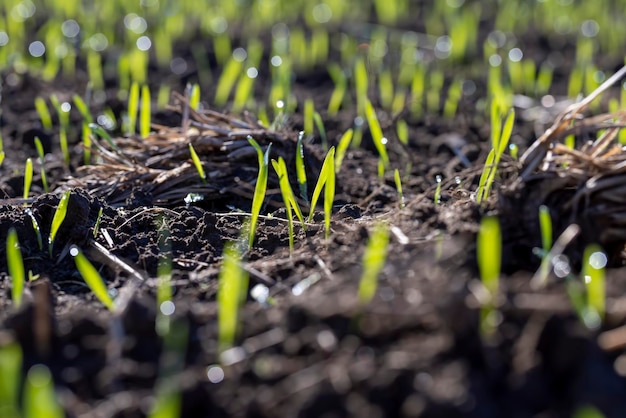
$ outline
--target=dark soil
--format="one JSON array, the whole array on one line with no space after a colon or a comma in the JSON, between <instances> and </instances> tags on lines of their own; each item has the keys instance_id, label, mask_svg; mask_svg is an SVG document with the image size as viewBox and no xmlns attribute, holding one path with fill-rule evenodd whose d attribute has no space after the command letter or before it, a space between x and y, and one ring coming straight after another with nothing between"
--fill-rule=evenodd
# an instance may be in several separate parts
<instances>
[{"instance_id":1,"label":"dark soil","mask_svg":"<svg viewBox=\"0 0 626 418\"><path fill-rule=\"evenodd\" d=\"M366 130L362 148L348 151L339 179L330 239L325 240L321 213L305 232L296 224L295 250L290 255L284 209L273 170L255 245L246 255L245 267L250 274L250 290L258 283L268 287L272 303L260 303L248 292L235 348L220 354L217 343L217 280L225 242L238 239L249 211L257 172L255 153L235 158L226 145L205 143L198 149L211 178L202 186L190 163L184 141L165 150L156 145L168 142L165 133L181 135L181 114L175 110L157 112L154 122L169 128L150 139L155 146L128 137L116 140L123 149L137 151L132 167L116 168L106 162L82 167L77 127L73 133L72 168L63 168L55 132L43 132L32 104L35 96L55 93L65 100L84 91L84 81L46 84L31 75L3 74L2 119L7 158L0 170L0 243L11 228L16 228L26 268L39 278L28 285L25 304L19 311L12 307L4 244L0 245L0 343L18 341L24 351L24 372L37 362L49 366L63 406L70 417L142 417L151 409L168 348L155 331L157 272L165 241L171 246L175 311L172 321L182 347L182 373L169 378L182 392L182 417L246 416L251 417L570 417L579 406L593 405L607 417L626 417L626 394L624 268L619 257L607 272L607 318L600 329L588 331L573 312L563 281L553 280L542 290L531 289L530 280L540 263L532 248L540 246L533 189L516 196L497 194L484 206L471 199L488 150L489 122L475 115L474 104L485 92L483 87L462 100L457 118L451 122L436 114L410 122L410 143L405 148L395 139L393 116L379 112L384 131L389 132L392 167L402 170L406 208L400 209L391 169L381 181L377 174L377 155ZM479 333L480 289L474 246L481 217L498 213L504 228L503 264L497 332L488 339ZM373 302L363 306L356 300L364 249L375 223L387 221L392 230L387 261ZM123 303L115 312L108 312L87 288L67 251L71 244L81 247ZM51 193L44 193L38 173L27 207L22 205L24 159L36 155L31 143L36 135L44 141ZM282 128L255 136L264 145L272 144L273 155L292 161L303 116L299 109ZM297 98L314 97L318 109L324 109L333 86L328 78L304 72L296 78ZM72 189L67 218L49 255L46 239L62 191ZM322 112L331 145L353 124L354 109L345 109L334 119ZM519 111L512 141L525 150L535 138L535 122ZM317 137L306 145L308 178L316 179L325 153ZM496 187L510 185L520 168L509 158ZM187 168L161 184L143 170L174 170L188 164ZM111 90L107 102L94 104L96 114L109 105L117 112L122 107ZM529 35L527 46L543 58L547 45ZM30 208L45 240L42 250L25 207ZM566 68L557 68L554 90L564 92ZM189 189L204 195L204 200L186 206L183 199ZM441 203L434 203L437 175L443 178ZM467 167L453 149L457 144L471 166ZM103 214L96 237L92 234L101 208ZM556 226L559 233L568 225L565 219ZM80 115L72 113L72 121L79 127ZM541 117L552 120L546 108Z\"/></svg>"}]
</instances>

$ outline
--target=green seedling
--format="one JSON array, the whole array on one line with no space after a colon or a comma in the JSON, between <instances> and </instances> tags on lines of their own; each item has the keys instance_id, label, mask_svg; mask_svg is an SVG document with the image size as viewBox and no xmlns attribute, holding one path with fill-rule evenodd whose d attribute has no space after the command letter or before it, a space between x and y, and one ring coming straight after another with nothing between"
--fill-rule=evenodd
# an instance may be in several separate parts
<instances>
[{"instance_id":1,"label":"green seedling","mask_svg":"<svg viewBox=\"0 0 626 418\"><path fill-rule=\"evenodd\" d=\"M104 128L99 125L95 123L89 123L88 127L91 133L105 139L111 148L120 153L119 147L115 143L110 135Z\"/></svg>"},{"instance_id":2,"label":"green seedling","mask_svg":"<svg viewBox=\"0 0 626 418\"><path fill-rule=\"evenodd\" d=\"M70 254L74 259L77 268L83 279L87 285L101 303L110 310L114 311L114 303L108 292L105 282L96 269L80 250L77 246L72 246L70 249Z\"/></svg>"},{"instance_id":3,"label":"green seedling","mask_svg":"<svg viewBox=\"0 0 626 418\"><path fill-rule=\"evenodd\" d=\"M387 224L380 222L374 228L368 241L363 257L362 266L363 264L363 272L359 283L358 296L358 300L361 305L368 304L375 295L378 284L378 278L386 261L389 239L389 227Z\"/></svg>"},{"instance_id":4,"label":"green seedling","mask_svg":"<svg viewBox=\"0 0 626 418\"><path fill-rule=\"evenodd\" d=\"M325 230L325 236L327 240L330 235L330 223L332 212L332 208L334 200L336 175L335 170L335 148L331 147L325 158L312 196L310 209L308 218L308 222L311 222L313 217L315 208L323 187L324 189L324 208Z\"/></svg>"},{"instance_id":5,"label":"green seedling","mask_svg":"<svg viewBox=\"0 0 626 418\"><path fill-rule=\"evenodd\" d=\"M307 137L312 137L314 130L314 120L313 116L315 112L313 99L310 98L305 100L304 107L304 115L303 130Z\"/></svg>"},{"instance_id":6,"label":"green seedling","mask_svg":"<svg viewBox=\"0 0 626 418\"><path fill-rule=\"evenodd\" d=\"M54 383L48 367L42 364L36 364L30 368L27 374L24 386L23 405L23 418L62 418L65 416L62 409L57 402L57 396L54 389Z\"/></svg>"},{"instance_id":7,"label":"green seedling","mask_svg":"<svg viewBox=\"0 0 626 418\"><path fill-rule=\"evenodd\" d=\"M553 245L553 228L549 208L542 204L539 208L539 221L542 244L542 260L540 268L540 279L541 283L546 283L550 271L552 261L548 255Z\"/></svg>"},{"instance_id":8,"label":"green seedling","mask_svg":"<svg viewBox=\"0 0 626 418\"><path fill-rule=\"evenodd\" d=\"M437 175L435 179L437 184L433 200L436 205L439 205L441 202L441 191L442 179L441 175Z\"/></svg>"},{"instance_id":9,"label":"green seedling","mask_svg":"<svg viewBox=\"0 0 626 418\"><path fill-rule=\"evenodd\" d=\"M242 62L234 57L231 58L226 65L218 81L214 102L218 106L224 106L227 102L234 85L241 74L243 65Z\"/></svg>"},{"instance_id":10,"label":"green seedling","mask_svg":"<svg viewBox=\"0 0 626 418\"><path fill-rule=\"evenodd\" d=\"M33 167L32 160L31 158L27 158L25 165L24 178L23 197L24 199L28 199L29 194L32 183L33 173ZM23 204L26 205L26 203Z\"/></svg>"},{"instance_id":11,"label":"green seedling","mask_svg":"<svg viewBox=\"0 0 626 418\"><path fill-rule=\"evenodd\" d=\"M71 192L70 190L67 190L62 196L56 209L52 220L49 238L48 239L48 248L49 256L52 257L53 248L55 239L58 232L64 220L65 220L69 203Z\"/></svg>"},{"instance_id":12,"label":"green seedling","mask_svg":"<svg viewBox=\"0 0 626 418\"><path fill-rule=\"evenodd\" d=\"M241 266L242 256L240 251L235 243L229 242L224 246L223 263L218 276L218 290L217 294L218 308L218 344L221 352L233 346L239 324L239 317L240 309L245 301L248 289L248 283L249 279L248 274Z\"/></svg>"},{"instance_id":13,"label":"green seedling","mask_svg":"<svg viewBox=\"0 0 626 418\"><path fill-rule=\"evenodd\" d=\"M478 234L477 241L477 259L482 285L485 291L485 300L483 300L480 312L480 329L483 336L488 337L492 335L495 330L496 324L496 302L499 286L499 280L501 265L502 240L501 237L500 225L497 217L492 216L488 216L482 219Z\"/></svg>"},{"instance_id":14,"label":"green seedling","mask_svg":"<svg viewBox=\"0 0 626 418\"><path fill-rule=\"evenodd\" d=\"M138 82L133 82L131 85L128 97L128 108L127 113L128 119L128 123L126 131L127 135L132 136L135 132L137 121L137 116L139 108L139 98L140 90Z\"/></svg>"},{"instance_id":15,"label":"green seedling","mask_svg":"<svg viewBox=\"0 0 626 418\"><path fill-rule=\"evenodd\" d=\"M587 315L594 317L598 317L600 322L604 319L606 308L605 285L605 268L607 264L607 256L598 245L593 244L586 247L583 257L583 268L582 275L586 290L586 307Z\"/></svg>"},{"instance_id":16,"label":"green seedling","mask_svg":"<svg viewBox=\"0 0 626 418\"><path fill-rule=\"evenodd\" d=\"M5 153L3 147L3 140L1 130L0 131L0 166L1 166L5 158Z\"/></svg>"},{"instance_id":17,"label":"green seedling","mask_svg":"<svg viewBox=\"0 0 626 418\"><path fill-rule=\"evenodd\" d=\"M571 418L605 418L605 415L601 411L596 408L592 406L583 406L577 408Z\"/></svg>"},{"instance_id":18,"label":"green seedling","mask_svg":"<svg viewBox=\"0 0 626 418\"><path fill-rule=\"evenodd\" d=\"M3 378L0 381L0 416L8 418L19 418L19 400L22 372L21 370L23 357L22 349L18 343L14 342L0 347L0 374Z\"/></svg>"},{"instance_id":19,"label":"green seedling","mask_svg":"<svg viewBox=\"0 0 626 418\"><path fill-rule=\"evenodd\" d=\"M103 207L100 207L98 213L97 218L94 225L93 232L93 234L94 240L97 236L99 231L102 218L103 214Z\"/></svg>"},{"instance_id":20,"label":"green seedling","mask_svg":"<svg viewBox=\"0 0 626 418\"><path fill-rule=\"evenodd\" d=\"M43 188L45 193L49 193L49 190L45 168L44 151L41 141L38 137L35 137L34 141L37 153L40 161L41 167L41 177Z\"/></svg>"},{"instance_id":21,"label":"green seedling","mask_svg":"<svg viewBox=\"0 0 626 418\"><path fill-rule=\"evenodd\" d=\"M148 137L150 133L151 117L151 102L150 91L149 86L145 85L141 89L141 97L140 120L140 137L144 138Z\"/></svg>"},{"instance_id":22,"label":"green seedling","mask_svg":"<svg viewBox=\"0 0 626 418\"><path fill-rule=\"evenodd\" d=\"M373 106L370 101L366 99L365 104L365 111L366 117L370 130L373 142L379 154L381 160L385 168L389 165L389 159L386 148L387 140L384 136L377 117L376 112Z\"/></svg>"},{"instance_id":23,"label":"green seedling","mask_svg":"<svg viewBox=\"0 0 626 418\"><path fill-rule=\"evenodd\" d=\"M11 228L7 236L6 245L7 264L10 275L12 279L11 297L14 305L17 309L21 306L24 288L25 278L25 270L16 230Z\"/></svg>"},{"instance_id":24,"label":"green seedling","mask_svg":"<svg viewBox=\"0 0 626 418\"><path fill-rule=\"evenodd\" d=\"M169 103L171 90L171 86L170 86L166 84L161 84L158 91L157 98L157 108L160 109L165 109Z\"/></svg>"},{"instance_id":25,"label":"green seedling","mask_svg":"<svg viewBox=\"0 0 626 418\"><path fill-rule=\"evenodd\" d=\"M348 85L347 78L340 66L335 63L331 63L328 67L328 71L332 80L333 80L335 86L328 103L327 112L330 117L336 116L343 102Z\"/></svg>"},{"instance_id":26,"label":"green seedling","mask_svg":"<svg viewBox=\"0 0 626 418\"><path fill-rule=\"evenodd\" d=\"M399 203L399 208L402 209L405 207L405 202L403 193L402 188L402 186L400 174L398 169L394 169L394 179L398 195Z\"/></svg>"},{"instance_id":27,"label":"green seedling","mask_svg":"<svg viewBox=\"0 0 626 418\"><path fill-rule=\"evenodd\" d=\"M185 366L185 354L187 346L189 325L182 319L170 328L168 333L163 336L164 342L164 349L160 359L159 378L156 384L155 392L155 403L152 409L147 418L177 418L181 417L182 400L181 391L181 376Z\"/></svg>"},{"instance_id":28,"label":"green seedling","mask_svg":"<svg viewBox=\"0 0 626 418\"><path fill-rule=\"evenodd\" d=\"M354 79L356 92L357 106L357 115L365 115L366 109L367 98L368 88L368 79L367 68L365 62L365 60L361 58L355 62L354 75Z\"/></svg>"},{"instance_id":29,"label":"green seedling","mask_svg":"<svg viewBox=\"0 0 626 418\"><path fill-rule=\"evenodd\" d=\"M91 50L87 53L87 71L89 76L89 80L92 86L95 90L102 91L104 88L104 79L102 66L101 53Z\"/></svg>"},{"instance_id":30,"label":"green seedling","mask_svg":"<svg viewBox=\"0 0 626 418\"><path fill-rule=\"evenodd\" d=\"M59 140L65 166L69 168L70 158L69 149L67 139L67 133L69 125L69 110L71 109L71 105L69 103L65 103L61 104L58 99L56 95L51 95L50 99L53 106L56 110L59 121Z\"/></svg>"},{"instance_id":31,"label":"green seedling","mask_svg":"<svg viewBox=\"0 0 626 418\"><path fill-rule=\"evenodd\" d=\"M78 95L74 95L73 97L73 101L76 107L83 118L84 123L85 122L90 123L94 120L93 119L89 110L89 108L83 99L83 98Z\"/></svg>"},{"instance_id":32,"label":"green seedling","mask_svg":"<svg viewBox=\"0 0 626 418\"><path fill-rule=\"evenodd\" d=\"M89 165L91 162L91 131L89 127L89 122L83 122L82 127L82 140L84 151L83 157L83 161L85 165Z\"/></svg>"},{"instance_id":33,"label":"green seedling","mask_svg":"<svg viewBox=\"0 0 626 418\"><path fill-rule=\"evenodd\" d=\"M397 122L396 127L397 135L400 142L404 145L408 145L409 137L409 130L408 125L406 121L400 118Z\"/></svg>"},{"instance_id":34,"label":"green seedling","mask_svg":"<svg viewBox=\"0 0 626 418\"><path fill-rule=\"evenodd\" d=\"M32 225L36 235L39 249L43 251L43 243L41 231L38 222L30 208L26 208L25 213L30 217Z\"/></svg>"},{"instance_id":35,"label":"green seedling","mask_svg":"<svg viewBox=\"0 0 626 418\"><path fill-rule=\"evenodd\" d=\"M53 125L51 116L46 103L44 99L39 96L35 98L35 107L38 114L43 127L46 130L51 130Z\"/></svg>"},{"instance_id":36,"label":"green seedling","mask_svg":"<svg viewBox=\"0 0 626 418\"><path fill-rule=\"evenodd\" d=\"M271 144L267 147L265 154L260 146L252 137L248 137L248 142L254 147L257 152L258 159L259 171L257 178L251 210L251 219L249 228L248 245L251 248L254 242L258 219L265 197L267 185L269 159Z\"/></svg>"},{"instance_id":37,"label":"green seedling","mask_svg":"<svg viewBox=\"0 0 626 418\"><path fill-rule=\"evenodd\" d=\"M325 129L321 115L317 112L314 112L313 118L314 118L315 125L317 128L321 139L321 143L322 147L324 150L328 150L328 142Z\"/></svg>"},{"instance_id":38,"label":"green seedling","mask_svg":"<svg viewBox=\"0 0 626 418\"><path fill-rule=\"evenodd\" d=\"M280 156L278 161L272 159L272 164L279 178L279 185L285 206L288 224L289 236L289 243L290 253L293 252L294 238L294 234L292 214L292 210L295 212L302 225L303 229L306 229L303 217L298 204L291 188L289 181L287 168L283 158Z\"/></svg>"},{"instance_id":39,"label":"green seedling","mask_svg":"<svg viewBox=\"0 0 626 418\"><path fill-rule=\"evenodd\" d=\"M306 131L301 131L298 136L296 147L296 173L300 191L300 196L308 203L308 198L307 181L305 165L304 160L304 153L303 138Z\"/></svg>"},{"instance_id":40,"label":"green seedling","mask_svg":"<svg viewBox=\"0 0 626 418\"><path fill-rule=\"evenodd\" d=\"M336 149L335 160L335 172L339 173L341 169L342 163L345 157L347 151L350 146L353 136L353 129L348 129L342 136L339 141Z\"/></svg>"},{"instance_id":41,"label":"green seedling","mask_svg":"<svg viewBox=\"0 0 626 418\"><path fill-rule=\"evenodd\" d=\"M394 89L393 78L390 70L387 68L382 71L379 75L378 80L379 93L380 99L380 103L383 109L390 110L394 99Z\"/></svg>"},{"instance_id":42,"label":"green seedling","mask_svg":"<svg viewBox=\"0 0 626 418\"><path fill-rule=\"evenodd\" d=\"M205 172L201 161L192 144L188 145L192 160L195 167L201 179L203 184L206 184L206 174Z\"/></svg>"},{"instance_id":43,"label":"green seedling","mask_svg":"<svg viewBox=\"0 0 626 418\"><path fill-rule=\"evenodd\" d=\"M492 147L487 159L479 181L479 185L476 196L477 203L480 203L487 198L494 181L499 163L502 155L507 148L512 131L515 118L515 114L513 109L509 110L503 127L502 123L499 108L495 100L492 102L491 115L491 122L492 130L491 137Z\"/></svg>"},{"instance_id":44,"label":"green seedling","mask_svg":"<svg viewBox=\"0 0 626 418\"><path fill-rule=\"evenodd\" d=\"M196 83L192 85L190 93L190 100L189 98L190 107L195 110L198 110L200 105L200 101L201 95L200 86Z\"/></svg>"},{"instance_id":45,"label":"green seedling","mask_svg":"<svg viewBox=\"0 0 626 418\"><path fill-rule=\"evenodd\" d=\"M426 102L427 110L431 113L438 113L440 108L440 101L441 99L444 81L444 75L443 71L432 71L430 75L430 79L428 85L428 89L426 92Z\"/></svg>"}]
</instances>

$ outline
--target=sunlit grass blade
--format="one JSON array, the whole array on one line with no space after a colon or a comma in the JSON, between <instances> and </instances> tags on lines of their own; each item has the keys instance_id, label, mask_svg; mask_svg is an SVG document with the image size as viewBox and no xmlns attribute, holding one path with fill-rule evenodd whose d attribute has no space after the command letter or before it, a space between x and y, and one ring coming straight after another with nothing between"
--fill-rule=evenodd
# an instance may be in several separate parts
<instances>
[{"instance_id":1,"label":"sunlit grass blade","mask_svg":"<svg viewBox=\"0 0 626 418\"><path fill-rule=\"evenodd\" d=\"M300 195L307 203L308 201L307 179L304 159L304 155L303 138L306 131L301 131L298 136L296 147L296 170L297 178L300 190Z\"/></svg>"},{"instance_id":2,"label":"sunlit grass blade","mask_svg":"<svg viewBox=\"0 0 626 418\"><path fill-rule=\"evenodd\" d=\"M19 344L15 342L0 346L0 376L3 376L0 380L0 416L7 418L19 418L19 398L21 382L23 353Z\"/></svg>"},{"instance_id":3,"label":"sunlit grass blade","mask_svg":"<svg viewBox=\"0 0 626 418\"><path fill-rule=\"evenodd\" d=\"M256 230L256 226L258 222L258 217L260 213L265 197L267 185L269 159L271 144L267 147L265 154L260 146L252 137L248 137L248 142L254 147L257 152L258 159L259 171L257 178L251 210L251 217L248 241L249 248L253 246Z\"/></svg>"},{"instance_id":4,"label":"sunlit grass blade","mask_svg":"<svg viewBox=\"0 0 626 418\"><path fill-rule=\"evenodd\" d=\"M43 188L45 193L49 193L49 190L46 173L45 168L45 162L44 158L45 158L43 146L40 139L36 136L34 140L41 167L41 176Z\"/></svg>"},{"instance_id":5,"label":"sunlit grass blade","mask_svg":"<svg viewBox=\"0 0 626 418\"><path fill-rule=\"evenodd\" d=\"M335 150L332 146L325 158L315 187L313 192L307 221L311 222L313 218L316 205L321 194L322 188L326 185L327 177L331 172L334 178L335 173L334 160Z\"/></svg>"},{"instance_id":6,"label":"sunlit grass blade","mask_svg":"<svg viewBox=\"0 0 626 418\"><path fill-rule=\"evenodd\" d=\"M88 107L83 98L78 95L74 95L73 98L74 103L79 112L83 118L83 121L87 123L91 123L92 121L92 117Z\"/></svg>"},{"instance_id":7,"label":"sunlit grass blade","mask_svg":"<svg viewBox=\"0 0 626 418\"><path fill-rule=\"evenodd\" d=\"M25 270L16 230L11 228L7 236L6 245L7 266L11 277L11 298L16 308L19 308L22 302L25 280Z\"/></svg>"},{"instance_id":8,"label":"sunlit grass blade","mask_svg":"<svg viewBox=\"0 0 626 418\"><path fill-rule=\"evenodd\" d=\"M288 177L288 174L285 162L283 158L280 156L278 161L272 159L272 164L279 178L279 185L285 206L287 221L288 221L289 237L289 243L290 253L293 252L294 240L294 234L292 214L292 210L295 211L296 215L302 224L303 229L306 229L303 217L290 185Z\"/></svg>"},{"instance_id":9,"label":"sunlit grass blade","mask_svg":"<svg viewBox=\"0 0 626 418\"><path fill-rule=\"evenodd\" d=\"M324 124L321 116L318 112L314 112L313 118L316 126L318 130L320 136L322 147L324 150L328 150L328 141Z\"/></svg>"},{"instance_id":10,"label":"sunlit grass blade","mask_svg":"<svg viewBox=\"0 0 626 418\"><path fill-rule=\"evenodd\" d=\"M499 287L499 280L501 265L501 250L502 243L500 225L497 217L492 216L488 216L482 219L478 234L477 241L477 261L482 284L486 292L486 300L482 301L480 327L483 335L488 336L494 332L495 328L496 299Z\"/></svg>"},{"instance_id":11,"label":"sunlit grass blade","mask_svg":"<svg viewBox=\"0 0 626 418\"><path fill-rule=\"evenodd\" d=\"M336 184L335 186L335 164L334 160L335 148L331 147L326 157L325 162L328 158L328 164L324 168L326 171L325 175L324 196L324 209L325 231L325 237L327 240L330 236L330 229L332 210L334 201Z\"/></svg>"},{"instance_id":12,"label":"sunlit grass blade","mask_svg":"<svg viewBox=\"0 0 626 418\"><path fill-rule=\"evenodd\" d=\"M203 184L206 184L206 174L203 167L202 163L192 144L189 144L188 147L195 167L201 179Z\"/></svg>"},{"instance_id":13,"label":"sunlit grass blade","mask_svg":"<svg viewBox=\"0 0 626 418\"><path fill-rule=\"evenodd\" d=\"M189 104L190 102L190 107L195 110L198 110L200 103L201 94L200 87L197 83L196 83L192 85L190 95Z\"/></svg>"},{"instance_id":14,"label":"sunlit grass blade","mask_svg":"<svg viewBox=\"0 0 626 418\"><path fill-rule=\"evenodd\" d=\"M141 91L141 96L140 119L140 137L145 138L150 134L151 116L151 103L150 90L148 85L143 85Z\"/></svg>"},{"instance_id":15,"label":"sunlit grass blade","mask_svg":"<svg viewBox=\"0 0 626 418\"><path fill-rule=\"evenodd\" d=\"M359 283L358 296L359 303L363 305L369 303L374 296L378 285L378 277L386 261L389 238L389 226L384 223L378 223L373 230L364 252L363 259L363 272Z\"/></svg>"},{"instance_id":16,"label":"sunlit grass blade","mask_svg":"<svg viewBox=\"0 0 626 418\"><path fill-rule=\"evenodd\" d=\"M28 199L29 194L32 183L33 173L33 167L32 160L31 158L27 158L25 165L24 178L23 197L24 199Z\"/></svg>"},{"instance_id":17,"label":"sunlit grass blade","mask_svg":"<svg viewBox=\"0 0 626 418\"><path fill-rule=\"evenodd\" d=\"M52 257L53 247L56 236L66 216L71 192L70 190L67 190L62 196L53 217L51 225L50 234L48 240L48 249L50 257Z\"/></svg>"},{"instance_id":18,"label":"sunlit grass blade","mask_svg":"<svg viewBox=\"0 0 626 418\"><path fill-rule=\"evenodd\" d=\"M336 149L335 160L335 172L338 173L340 172L343 160L352 140L353 134L353 129L348 129L342 136L339 141Z\"/></svg>"},{"instance_id":19,"label":"sunlit grass blade","mask_svg":"<svg viewBox=\"0 0 626 418\"><path fill-rule=\"evenodd\" d=\"M43 98L39 96L35 98L35 107L38 114L40 118L42 125L45 130L51 130L53 125L52 124L52 120L46 103Z\"/></svg>"},{"instance_id":20,"label":"sunlit grass blade","mask_svg":"<svg viewBox=\"0 0 626 418\"><path fill-rule=\"evenodd\" d=\"M23 406L23 418L62 418L65 416L62 409L57 402L57 397L55 393L54 384L50 371L47 366L40 364L36 364L28 371L24 385Z\"/></svg>"},{"instance_id":21,"label":"sunlit grass blade","mask_svg":"<svg viewBox=\"0 0 626 418\"><path fill-rule=\"evenodd\" d=\"M128 120L127 131L125 132L129 135L133 135L135 132L137 119L137 115L139 107L139 98L140 90L138 82L133 82L131 85L128 98L128 108L127 112Z\"/></svg>"},{"instance_id":22,"label":"sunlit grass blade","mask_svg":"<svg viewBox=\"0 0 626 418\"><path fill-rule=\"evenodd\" d=\"M119 152L120 151L118 146L116 145L111 136L104 128L99 125L94 123L90 123L88 126L92 133L93 133L105 139L112 149Z\"/></svg>"},{"instance_id":23,"label":"sunlit grass blade","mask_svg":"<svg viewBox=\"0 0 626 418\"><path fill-rule=\"evenodd\" d=\"M114 302L109 294L105 283L95 267L91 263L84 255L77 246L72 246L70 249L70 253L74 259L77 268L83 279L87 285L101 303L110 310L114 310Z\"/></svg>"},{"instance_id":24,"label":"sunlit grass blade","mask_svg":"<svg viewBox=\"0 0 626 418\"><path fill-rule=\"evenodd\" d=\"M400 174L398 169L394 169L394 179L398 196L400 209L403 209L405 206L404 196L403 193L401 179Z\"/></svg>"},{"instance_id":25,"label":"sunlit grass blade","mask_svg":"<svg viewBox=\"0 0 626 418\"><path fill-rule=\"evenodd\" d=\"M365 107L365 113L366 117L374 144L386 169L389 163L389 159L386 148L387 139L383 135L382 129L381 129L376 112L373 106L369 100L366 100Z\"/></svg>"},{"instance_id":26,"label":"sunlit grass blade","mask_svg":"<svg viewBox=\"0 0 626 418\"><path fill-rule=\"evenodd\" d=\"M600 320L604 319L606 308L606 299L605 268L607 264L607 257L598 244L593 244L586 247L583 257L583 269L582 273L586 289L587 297L587 311L598 316Z\"/></svg>"},{"instance_id":27,"label":"sunlit grass blade","mask_svg":"<svg viewBox=\"0 0 626 418\"><path fill-rule=\"evenodd\" d=\"M233 344L238 330L240 309L244 302L247 294L248 286L248 273L241 267L241 255L236 244L232 242L225 244L223 255L223 263L218 276L218 291L217 295L218 309L218 343L220 351L230 348Z\"/></svg>"}]
</instances>

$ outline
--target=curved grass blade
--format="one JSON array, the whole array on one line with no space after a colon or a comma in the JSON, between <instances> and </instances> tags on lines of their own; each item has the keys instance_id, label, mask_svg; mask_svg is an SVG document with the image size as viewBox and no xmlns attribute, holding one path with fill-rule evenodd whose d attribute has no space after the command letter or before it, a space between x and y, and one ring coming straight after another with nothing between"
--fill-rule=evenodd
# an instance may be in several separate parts
<instances>
[{"instance_id":1,"label":"curved grass blade","mask_svg":"<svg viewBox=\"0 0 626 418\"><path fill-rule=\"evenodd\" d=\"M386 144L387 140L384 136L377 117L376 112L372 104L369 100L366 100L365 105L365 113L366 117L374 144L384 165L385 169L389 163L389 159L386 148Z\"/></svg>"},{"instance_id":2,"label":"curved grass blade","mask_svg":"<svg viewBox=\"0 0 626 418\"><path fill-rule=\"evenodd\" d=\"M320 173L313 192L311 202L309 214L307 221L311 223L319 197L321 194L322 189L326 184L329 174L332 173L334 179L335 171L335 161L334 163L335 148L331 146L331 148L327 154L321 168ZM334 190L333 193L334 196Z\"/></svg>"},{"instance_id":3,"label":"curved grass blade","mask_svg":"<svg viewBox=\"0 0 626 418\"><path fill-rule=\"evenodd\" d=\"M261 147L253 138L249 136L248 141L255 149L257 151L259 170L257 178L251 210L251 217L248 241L249 248L253 246L256 230L256 226L258 222L258 217L260 213L265 197L267 185L268 173L269 157L271 146L270 144L264 154Z\"/></svg>"},{"instance_id":4,"label":"curved grass blade","mask_svg":"<svg viewBox=\"0 0 626 418\"><path fill-rule=\"evenodd\" d=\"M9 231L6 242L7 265L12 281L11 297L16 308L19 308L21 304L23 295L25 279L25 270L16 230L12 228Z\"/></svg>"},{"instance_id":5,"label":"curved grass blade","mask_svg":"<svg viewBox=\"0 0 626 418\"><path fill-rule=\"evenodd\" d=\"M74 258L75 263L78 270L85 282L100 302L112 311L114 308L114 303L108 292L107 288L104 281L96 269L82 253L77 246L72 246L70 249L70 253Z\"/></svg>"},{"instance_id":6,"label":"curved grass blade","mask_svg":"<svg viewBox=\"0 0 626 418\"><path fill-rule=\"evenodd\" d=\"M369 303L374 296L378 285L378 277L386 261L389 238L389 228L387 224L383 223L378 223L374 228L366 247L363 257L363 272L359 283L358 296L359 303L363 305Z\"/></svg>"},{"instance_id":7,"label":"curved grass blade","mask_svg":"<svg viewBox=\"0 0 626 418\"><path fill-rule=\"evenodd\" d=\"M67 190L62 196L53 217L51 225L50 234L48 240L48 246L49 256L52 257L53 245L58 231L66 217L71 191Z\"/></svg>"},{"instance_id":8,"label":"curved grass blade","mask_svg":"<svg viewBox=\"0 0 626 418\"><path fill-rule=\"evenodd\" d=\"M350 128L343 134L339 141L336 149L335 162L335 172L338 173L340 172L341 166L347 150L349 147L352 140L354 129Z\"/></svg>"},{"instance_id":9,"label":"curved grass blade","mask_svg":"<svg viewBox=\"0 0 626 418\"><path fill-rule=\"evenodd\" d=\"M327 173L325 174L324 199L324 208L325 230L325 238L328 239L330 235L330 225L335 193L335 164L334 160L335 148L331 147L326 157L329 161L326 167Z\"/></svg>"},{"instance_id":10,"label":"curved grass blade","mask_svg":"<svg viewBox=\"0 0 626 418\"><path fill-rule=\"evenodd\" d=\"M195 167L201 179L203 184L206 184L206 175L201 161L192 144L189 144L189 150Z\"/></svg>"}]
</instances>

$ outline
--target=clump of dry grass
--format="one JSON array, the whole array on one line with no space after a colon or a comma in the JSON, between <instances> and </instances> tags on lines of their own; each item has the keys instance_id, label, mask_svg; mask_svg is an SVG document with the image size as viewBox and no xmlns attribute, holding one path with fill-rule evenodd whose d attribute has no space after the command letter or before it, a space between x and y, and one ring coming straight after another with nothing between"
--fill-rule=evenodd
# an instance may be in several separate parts
<instances>
[{"instance_id":1,"label":"clump of dry grass","mask_svg":"<svg viewBox=\"0 0 626 418\"><path fill-rule=\"evenodd\" d=\"M578 103L572 105L559 115L552 126L532 144L520 159L521 167L520 175L504 193L506 205L512 202L506 198L511 196L517 208L522 208L522 216L532 225L536 224L540 205L546 205L557 222L557 232L561 232L571 224L580 226L580 235L576 249L593 242L600 244L615 263L621 257L626 245L626 147L616 141L617 133L626 126L626 109L594 116L584 115L590 104L626 74L626 66L607 80L591 94ZM574 149L565 146L564 139L573 134L580 145Z\"/></svg>"}]
</instances>

